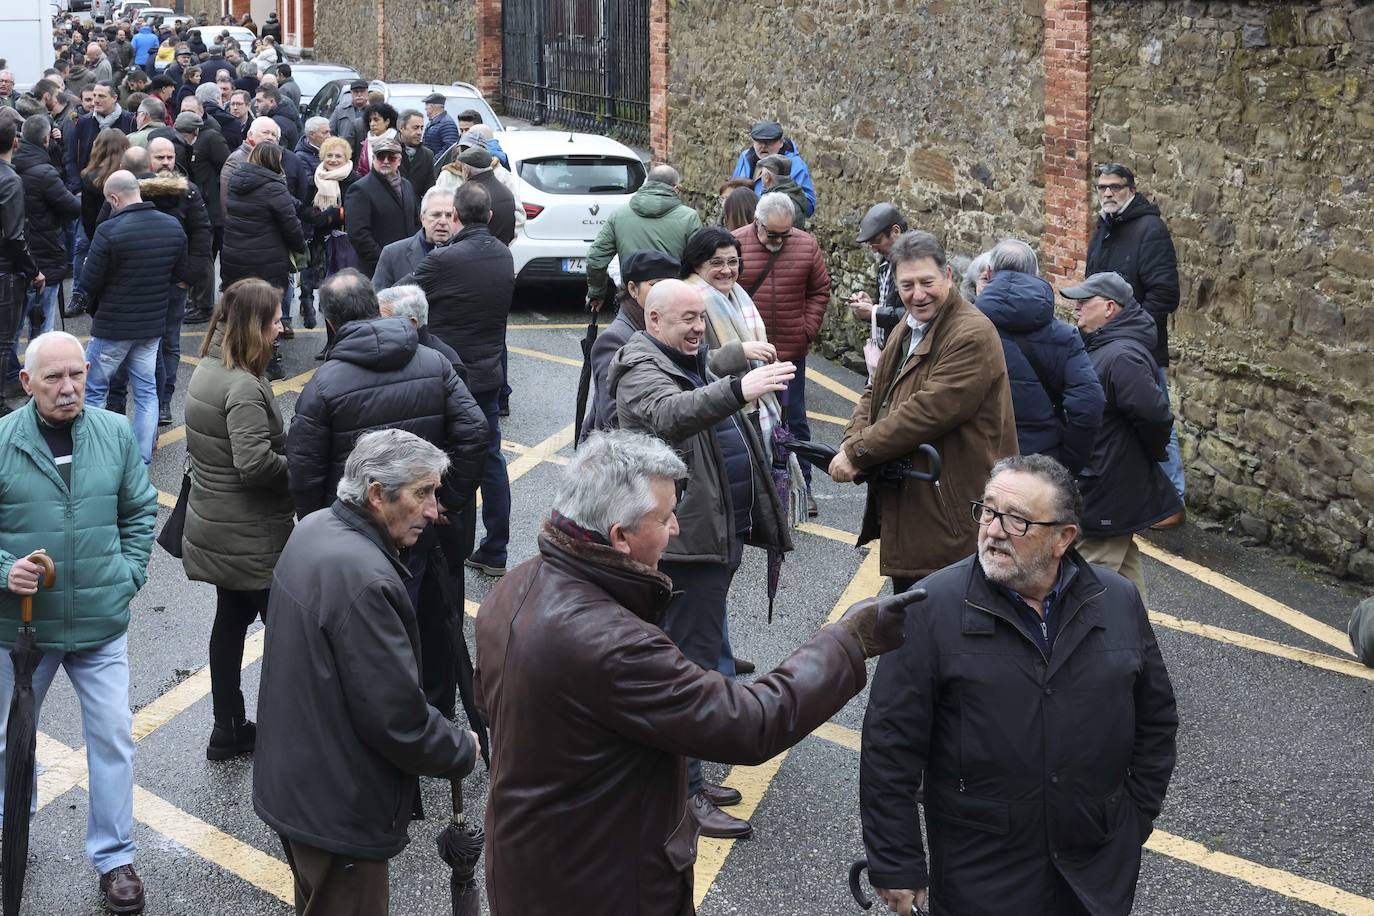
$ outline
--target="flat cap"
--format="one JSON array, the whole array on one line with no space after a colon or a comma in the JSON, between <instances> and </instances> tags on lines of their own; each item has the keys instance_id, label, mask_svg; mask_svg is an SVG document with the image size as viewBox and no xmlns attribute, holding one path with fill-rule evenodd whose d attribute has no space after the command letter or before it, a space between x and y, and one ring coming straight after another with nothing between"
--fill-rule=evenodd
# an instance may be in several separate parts
<instances>
[{"instance_id":1,"label":"flat cap","mask_svg":"<svg viewBox=\"0 0 1374 916\"><path fill-rule=\"evenodd\" d=\"M860 243L867 243L879 234L898 224L906 222L901 213L894 205L885 202L876 204L869 209L860 221L859 232L856 241Z\"/></svg>"},{"instance_id":2,"label":"flat cap","mask_svg":"<svg viewBox=\"0 0 1374 916\"><path fill-rule=\"evenodd\" d=\"M349 90L351 91L364 90L369 89L370 85L368 81L364 79L356 79L349 84Z\"/></svg>"},{"instance_id":3,"label":"flat cap","mask_svg":"<svg viewBox=\"0 0 1374 916\"><path fill-rule=\"evenodd\" d=\"M1115 272L1101 272L1092 275L1076 286L1068 287L1059 292L1063 297L1073 300L1084 300L1099 296L1116 301L1124 307L1136 304L1132 287L1121 275Z\"/></svg>"},{"instance_id":4,"label":"flat cap","mask_svg":"<svg viewBox=\"0 0 1374 916\"><path fill-rule=\"evenodd\" d=\"M493 157L484 145L473 145L462 151L458 157L458 161L475 168L491 168Z\"/></svg>"},{"instance_id":5,"label":"flat cap","mask_svg":"<svg viewBox=\"0 0 1374 916\"><path fill-rule=\"evenodd\" d=\"M398 141L391 137L369 137L367 141L371 154L374 156L379 153L388 152L397 153L401 153L401 147Z\"/></svg>"},{"instance_id":6,"label":"flat cap","mask_svg":"<svg viewBox=\"0 0 1374 916\"><path fill-rule=\"evenodd\" d=\"M768 170L781 177L790 177L792 166L791 159L785 155L775 154L764 157L758 161L754 177L758 179L760 170Z\"/></svg>"},{"instance_id":7,"label":"flat cap","mask_svg":"<svg viewBox=\"0 0 1374 916\"><path fill-rule=\"evenodd\" d=\"M780 124L774 121L761 121L754 124L750 133L751 139L767 142L779 140L783 137L783 130Z\"/></svg>"},{"instance_id":8,"label":"flat cap","mask_svg":"<svg viewBox=\"0 0 1374 916\"><path fill-rule=\"evenodd\" d=\"M446 97L441 93L437 92L433 92L423 99L423 104L446 104Z\"/></svg>"},{"instance_id":9,"label":"flat cap","mask_svg":"<svg viewBox=\"0 0 1374 916\"><path fill-rule=\"evenodd\" d=\"M624 282L642 282L647 280L679 278L681 270L680 262L671 256L653 249L644 249L628 253L621 261L621 275Z\"/></svg>"},{"instance_id":10,"label":"flat cap","mask_svg":"<svg viewBox=\"0 0 1374 916\"><path fill-rule=\"evenodd\" d=\"M459 149L464 149L475 146L484 149L488 148L485 138L476 133L470 129L462 134L459 139L458 143Z\"/></svg>"},{"instance_id":11,"label":"flat cap","mask_svg":"<svg viewBox=\"0 0 1374 916\"><path fill-rule=\"evenodd\" d=\"M174 129L179 132L188 132L198 130L202 128L204 124L203 119L198 115L190 111L178 114L174 122Z\"/></svg>"}]
</instances>

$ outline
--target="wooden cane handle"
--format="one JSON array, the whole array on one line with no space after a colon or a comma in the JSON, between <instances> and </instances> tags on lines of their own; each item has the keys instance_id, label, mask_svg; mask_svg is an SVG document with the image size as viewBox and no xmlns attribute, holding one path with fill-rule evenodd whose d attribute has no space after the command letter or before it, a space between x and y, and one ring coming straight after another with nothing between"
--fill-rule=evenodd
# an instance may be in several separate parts
<instances>
[{"instance_id":1,"label":"wooden cane handle","mask_svg":"<svg viewBox=\"0 0 1374 916\"><path fill-rule=\"evenodd\" d=\"M53 561L46 553L34 552L25 559L42 567L44 571L40 583L41 587L51 589L56 583L56 569ZM32 624L32 595L24 595L21 602L21 614L22 622L25 626Z\"/></svg>"}]
</instances>

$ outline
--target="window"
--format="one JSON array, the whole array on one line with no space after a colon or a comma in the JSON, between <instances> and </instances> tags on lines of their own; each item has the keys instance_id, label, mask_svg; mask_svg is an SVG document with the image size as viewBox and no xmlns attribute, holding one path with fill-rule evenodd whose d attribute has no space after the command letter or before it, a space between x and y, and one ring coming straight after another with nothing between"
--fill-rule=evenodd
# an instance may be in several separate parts
<instances>
[{"instance_id":1,"label":"window","mask_svg":"<svg viewBox=\"0 0 1374 916\"><path fill-rule=\"evenodd\" d=\"M527 160L520 164L520 177L538 190L555 194L593 194L621 195L635 192L646 178L643 164L637 160L602 156L564 156Z\"/></svg>"}]
</instances>

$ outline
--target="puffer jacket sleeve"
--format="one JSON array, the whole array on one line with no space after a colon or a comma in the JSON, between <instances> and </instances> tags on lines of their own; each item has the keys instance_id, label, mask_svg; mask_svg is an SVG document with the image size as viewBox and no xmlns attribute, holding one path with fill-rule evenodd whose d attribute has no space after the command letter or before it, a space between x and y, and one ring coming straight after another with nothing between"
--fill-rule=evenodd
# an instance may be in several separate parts
<instances>
[{"instance_id":1,"label":"puffer jacket sleeve","mask_svg":"<svg viewBox=\"0 0 1374 916\"><path fill-rule=\"evenodd\" d=\"M331 425L327 400L318 391L319 374L306 385L298 400L288 433L287 454L289 488L298 518L303 518L313 512L326 507L332 502L331 494L324 491L332 466Z\"/></svg>"},{"instance_id":2,"label":"puffer jacket sleeve","mask_svg":"<svg viewBox=\"0 0 1374 916\"><path fill-rule=\"evenodd\" d=\"M818 336L830 301L831 279L826 267L823 254L818 244L813 247L807 284L804 311L804 328L808 344L814 342Z\"/></svg>"},{"instance_id":3,"label":"puffer jacket sleeve","mask_svg":"<svg viewBox=\"0 0 1374 916\"><path fill-rule=\"evenodd\" d=\"M212 230L204 196L198 190L188 194L182 209L187 239L187 254L184 264L184 270L177 276L180 281L193 285L202 281L208 268L212 250Z\"/></svg>"},{"instance_id":4,"label":"puffer jacket sleeve","mask_svg":"<svg viewBox=\"0 0 1374 916\"><path fill-rule=\"evenodd\" d=\"M288 469L287 457L274 451L271 445L269 408L259 383L255 380L244 379L231 389L226 400L226 423L233 464L245 485L259 489L278 489L286 484Z\"/></svg>"},{"instance_id":5,"label":"puffer jacket sleeve","mask_svg":"<svg viewBox=\"0 0 1374 916\"><path fill-rule=\"evenodd\" d=\"M1146 454L1156 461L1164 460L1173 424L1173 418L1167 396L1158 388L1155 379L1155 364L1148 354L1131 348L1124 349L1110 361L1106 375L1105 393L1116 409L1128 419L1140 440Z\"/></svg>"},{"instance_id":6,"label":"puffer jacket sleeve","mask_svg":"<svg viewBox=\"0 0 1374 916\"><path fill-rule=\"evenodd\" d=\"M141 588L146 580L157 514L157 491L151 483L131 428L122 424L118 427L124 459L118 497L117 521L122 555L129 565L136 588Z\"/></svg>"},{"instance_id":7,"label":"puffer jacket sleeve","mask_svg":"<svg viewBox=\"0 0 1374 916\"><path fill-rule=\"evenodd\" d=\"M1105 406L1105 395L1079 334L1065 325L1063 336L1063 349L1062 400L1064 412L1064 427L1060 444L1060 462L1075 476L1088 462L1100 427Z\"/></svg>"},{"instance_id":8,"label":"puffer jacket sleeve","mask_svg":"<svg viewBox=\"0 0 1374 916\"><path fill-rule=\"evenodd\" d=\"M466 386L445 358L446 370L444 380L446 395L446 450L451 462L445 481L445 507L450 510L465 508L481 480L487 456L488 440L488 427L485 416Z\"/></svg>"},{"instance_id":9,"label":"puffer jacket sleeve","mask_svg":"<svg viewBox=\"0 0 1374 916\"><path fill-rule=\"evenodd\" d=\"M306 244L302 228L297 214L295 201L286 185L272 182L270 196L268 203L288 251L300 252L305 250Z\"/></svg>"}]
</instances>

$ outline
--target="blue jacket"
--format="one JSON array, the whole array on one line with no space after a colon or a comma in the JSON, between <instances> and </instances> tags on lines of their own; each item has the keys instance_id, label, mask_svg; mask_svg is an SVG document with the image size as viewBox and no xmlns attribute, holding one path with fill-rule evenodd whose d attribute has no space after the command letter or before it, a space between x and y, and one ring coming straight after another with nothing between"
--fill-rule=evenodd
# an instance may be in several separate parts
<instances>
[{"instance_id":1,"label":"blue jacket","mask_svg":"<svg viewBox=\"0 0 1374 916\"><path fill-rule=\"evenodd\" d=\"M488 151L501 162L502 166L509 171L510 165L508 157L501 146L499 141L494 137L486 142Z\"/></svg>"},{"instance_id":2,"label":"blue jacket","mask_svg":"<svg viewBox=\"0 0 1374 916\"><path fill-rule=\"evenodd\" d=\"M1079 334L1073 327L1054 318L1054 292L1049 283L1037 277L1011 271L998 272L977 298L976 305L996 326L1002 341L1007 366L1021 454L1046 454L1061 462L1072 473L1078 473L1089 459L1102 418L1106 398ZM1062 401L1062 412L1056 409L1054 399Z\"/></svg>"},{"instance_id":3,"label":"blue jacket","mask_svg":"<svg viewBox=\"0 0 1374 916\"><path fill-rule=\"evenodd\" d=\"M456 123L448 113L444 111L431 121L424 131L422 144L433 152L436 159L458 141L460 134Z\"/></svg>"},{"instance_id":4,"label":"blue jacket","mask_svg":"<svg viewBox=\"0 0 1374 916\"><path fill-rule=\"evenodd\" d=\"M129 602L145 582L157 511L157 497L126 418L111 412L86 407L73 423L72 485L65 484L40 433L33 401L0 421L0 581L6 581L15 560L43 547L56 565L57 581L53 590L40 590L33 603L37 645L44 650L82 651L103 645L128 630ZM0 588L0 646L13 646L21 602L19 596Z\"/></svg>"},{"instance_id":5,"label":"blue jacket","mask_svg":"<svg viewBox=\"0 0 1374 916\"><path fill-rule=\"evenodd\" d=\"M791 179L801 187L808 203L806 211L806 216L813 216L815 211L816 196L812 177L807 164L801 157L792 139L787 137L780 152L789 158L792 164ZM741 151L731 177L752 179L758 163L758 157L751 145ZM755 180L754 191L761 196L764 192L761 180Z\"/></svg>"},{"instance_id":6,"label":"blue jacket","mask_svg":"<svg viewBox=\"0 0 1374 916\"><path fill-rule=\"evenodd\" d=\"M177 218L158 211L152 202L141 202L125 207L100 224L95 232L80 279L80 287L91 301L95 309L91 327L91 337L113 340L139 340L161 337L165 330L170 289L176 277L182 276L187 249L186 234Z\"/></svg>"},{"instance_id":7,"label":"blue jacket","mask_svg":"<svg viewBox=\"0 0 1374 916\"><path fill-rule=\"evenodd\" d=\"M134 64L140 68L145 68L149 61L150 52L155 52L159 45L159 41L150 26L145 25L133 37L131 43L134 50Z\"/></svg>"}]
</instances>

